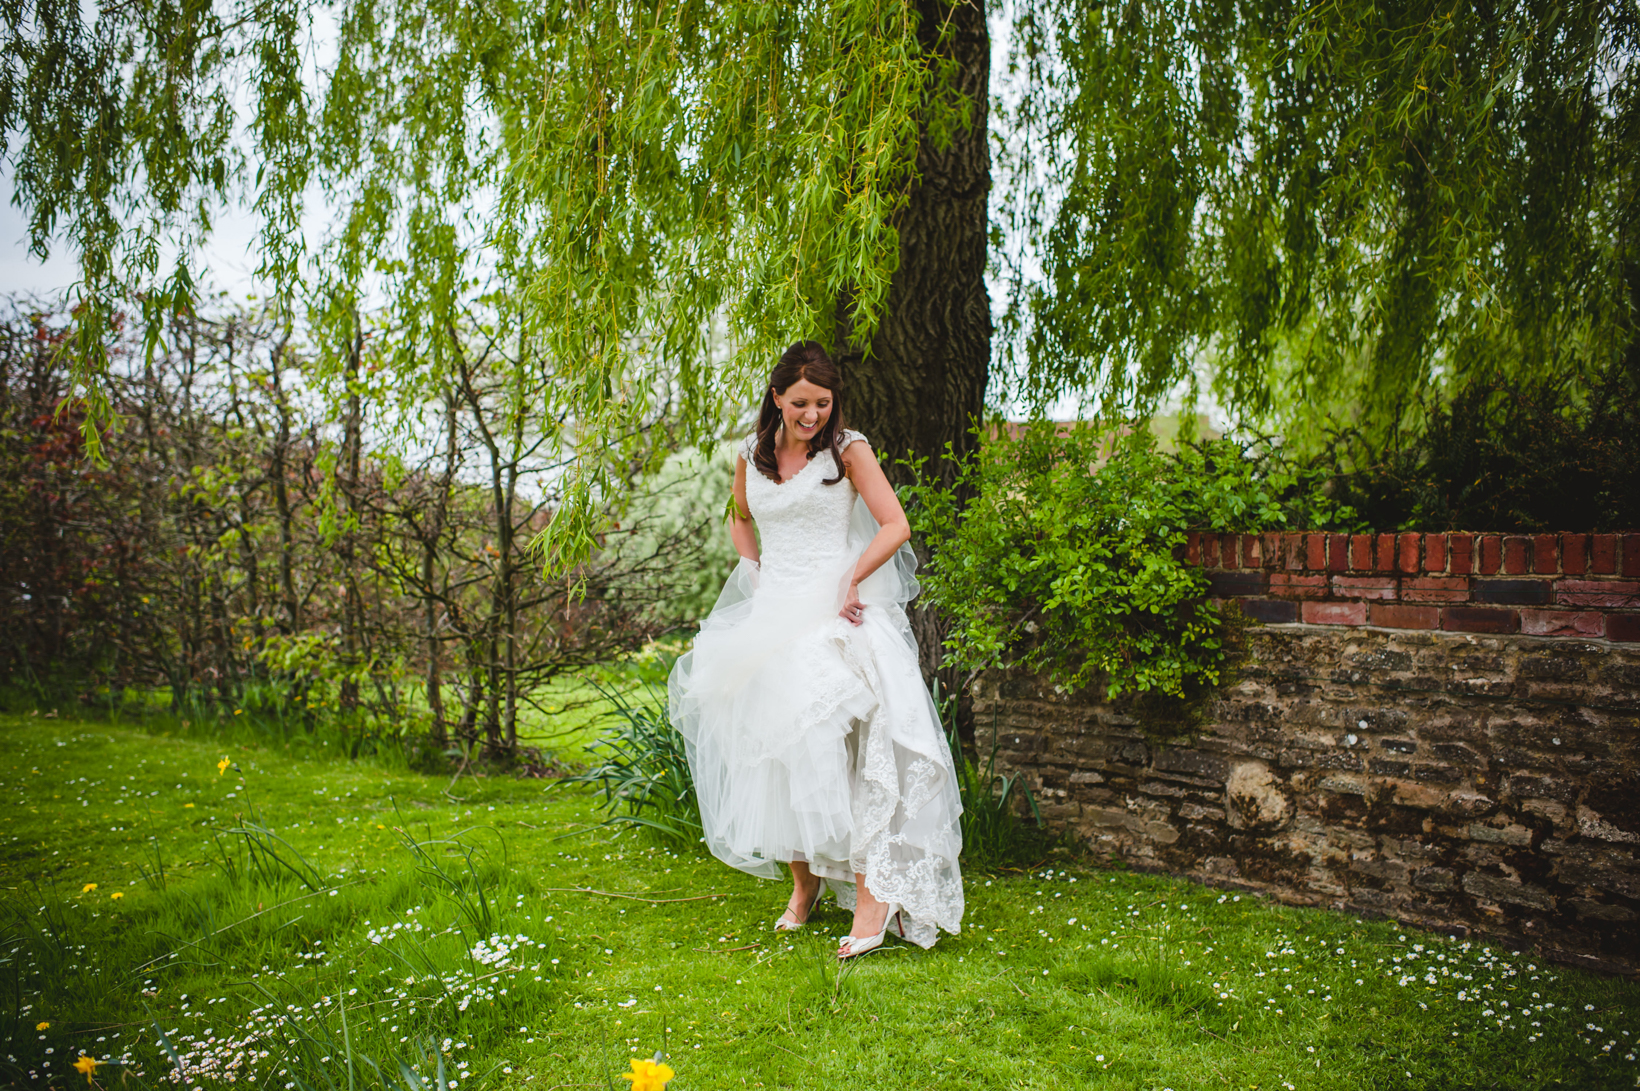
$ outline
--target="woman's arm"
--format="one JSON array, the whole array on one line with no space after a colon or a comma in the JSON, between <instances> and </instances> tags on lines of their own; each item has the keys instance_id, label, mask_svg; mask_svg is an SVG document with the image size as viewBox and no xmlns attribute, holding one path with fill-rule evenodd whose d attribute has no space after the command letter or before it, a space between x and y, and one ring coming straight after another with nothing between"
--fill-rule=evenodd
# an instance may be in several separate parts
<instances>
[{"instance_id":1,"label":"woman's arm","mask_svg":"<svg viewBox=\"0 0 1640 1091\"><path fill-rule=\"evenodd\" d=\"M744 457L737 455L733 489L733 510L731 522L731 537L736 550L739 555L755 563L759 561L760 553L753 522L746 499L746 480L747 466Z\"/></svg>"},{"instance_id":2,"label":"woman's arm","mask_svg":"<svg viewBox=\"0 0 1640 1091\"><path fill-rule=\"evenodd\" d=\"M858 597L858 585L891 558L910 537L909 522L898 499L867 442L858 439L842 452L845 470L871 513L880 525L880 530L863 552L852 575L841 616L855 625L860 623L862 607Z\"/></svg>"}]
</instances>

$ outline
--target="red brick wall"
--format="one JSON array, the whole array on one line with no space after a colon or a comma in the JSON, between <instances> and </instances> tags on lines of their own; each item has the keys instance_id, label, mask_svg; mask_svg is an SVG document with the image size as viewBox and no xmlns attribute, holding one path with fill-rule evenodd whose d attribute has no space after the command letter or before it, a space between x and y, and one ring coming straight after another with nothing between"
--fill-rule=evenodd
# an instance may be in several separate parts
<instances>
[{"instance_id":1,"label":"red brick wall","mask_svg":"<svg viewBox=\"0 0 1640 1091\"><path fill-rule=\"evenodd\" d=\"M1333 534L1317 533L1190 534L1185 559L1206 569L1214 597L1237 600L1250 619L1266 625L1301 624L1599 639L1623 643L1640 642L1640 533L1503 535L1491 534Z\"/></svg>"}]
</instances>

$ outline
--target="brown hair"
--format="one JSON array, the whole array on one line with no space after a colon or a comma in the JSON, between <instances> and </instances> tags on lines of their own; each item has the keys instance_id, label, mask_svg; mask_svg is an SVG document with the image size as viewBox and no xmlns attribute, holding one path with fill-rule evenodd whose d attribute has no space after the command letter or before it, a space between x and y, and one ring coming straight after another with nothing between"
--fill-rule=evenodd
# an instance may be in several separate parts
<instances>
[{"instance_id":1,"label":"brown hair","mask_svg":"<svg viewBox=\"0 0 1640 1091\"><path fill-rule=\"evenodd\" d=\"M782 394L798 381L805 380L830 392L833 397L832 411L825 424L809 442L808 459L827 449L833 453L838 476L822 481L827 485L838 484L844 477L839 438L844 428L841 392L842 376L836 365L816 341L803 341L788 347L771 373L760 411L753 461L759 472L778 482L779 471L774 449L776 434L782 423L782 412L774 400L775 393Z\"/></svg>"}]
</instances>

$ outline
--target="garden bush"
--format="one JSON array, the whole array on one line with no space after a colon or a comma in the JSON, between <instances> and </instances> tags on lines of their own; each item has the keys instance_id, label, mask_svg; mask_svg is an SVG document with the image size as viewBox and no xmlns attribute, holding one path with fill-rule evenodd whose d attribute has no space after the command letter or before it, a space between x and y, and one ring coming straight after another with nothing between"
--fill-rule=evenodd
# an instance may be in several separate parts
<instances>
[{"instance_id":1,"label":"garden bush","mask_svg":"<svg viewBox=\"0 0 1640 1091\"><path fill-rule=\"evenodd\" d=\"M558 780L552 787L589 786L595 789L608 826L633 825L652 831L662 842L680 847L694 847L703 831L700 810L682 736L670 722L665 693L650 684L647 701L634 702L624 693L599 689L611 706L615 725L587 748L599 762L584 772Z\"/></svg>"},{"instance_id":2,"label":"garden bush","mask_svg":"<svg viewBox=\"0 0 1640 1091\"><path fill-rule=\"evenodd\" d=\"M953 486L947 490L922 479L905 490L909 515L934 557L921 574L925 595L950 618L944 664L969 672L1009 665L1044 673L1057 684L1078 688L1103 679L1111 695L1154 692L1177 697L1218 682L1226 654L1220 612L1206 600L1207 578L1182 558L1188 531L1249 532L1349 522L1354 513L1324 496L1317 472L1298 467L1270 448L1220 440L1184 444L1165 452L1146 429L1116 436L1085 423L1068 427L1039 421L1014 436L985 436L976 454L962 461Z\"/></svg>"},{"instance_id":3,"label":"garden bush","mask_svg":"<svg viewBox=\"0 0 1640 1091\"><path fill-rule=\"evenodd\" d=\"M1585 385L1568 376L1513 383L1501 376L1468 385L1450 403L1434 402L1425 408L1420 428L1392 431L1376 441L1353 429L1339 432L1316 459L1316 471L1332 476L1334 496L1354 507L1371 529L1422 531L1620 531L1640 527L1640 352L1631 352Z\"/></svg>"}]
</instances>

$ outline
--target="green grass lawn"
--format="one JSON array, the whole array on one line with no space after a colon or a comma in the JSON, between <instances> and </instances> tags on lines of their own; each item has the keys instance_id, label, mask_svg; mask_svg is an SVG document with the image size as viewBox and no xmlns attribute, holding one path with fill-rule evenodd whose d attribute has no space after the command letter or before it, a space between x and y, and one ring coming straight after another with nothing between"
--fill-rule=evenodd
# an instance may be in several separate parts
<instances>
[{"instance_id":1,"label":"green grass lawn","mask_svg":"<svg viewBox=\"0 0 1640 1091\"><path fill-rule=\"evenodd\" d=\"M789 938L770 931L786 890L742 876L705 857L596 827L592 797L510 777L462 778L446 798L444 778L272 746L230 745L97 722L0 715L0 792L5 978L0 1076L18 1085L80 1087L79 1056L111 1061L92 1073L99 1086L326 1088L624 1088L629 1057L665 1052L677 1091L723 1088L1310 1088L1635 1087L1640 987L1385 923L1282 906L1162 877L1098 870L1061 858L1025 873L968 877L965 930L926 952L898 944L840 969L830 955L849 918L828 901L809 930Z\"/></svg>"}]
</instances>

